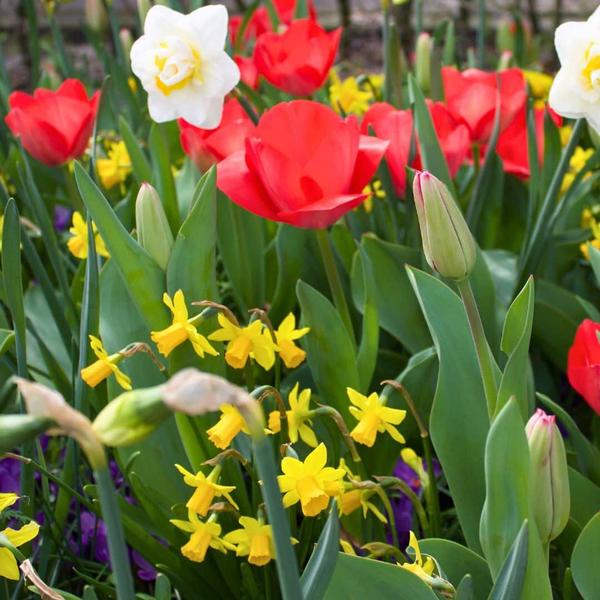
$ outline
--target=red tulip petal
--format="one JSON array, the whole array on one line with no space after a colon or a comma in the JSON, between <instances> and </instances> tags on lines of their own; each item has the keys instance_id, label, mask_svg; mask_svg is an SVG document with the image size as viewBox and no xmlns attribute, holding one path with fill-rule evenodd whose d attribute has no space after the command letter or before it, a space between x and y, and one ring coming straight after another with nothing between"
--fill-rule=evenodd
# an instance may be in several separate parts
<instances>
[{"instance_id":1,"label":"red tulip petal","mask_svg":"<svg viewBox=\"0 0 600 600\"><path fill-rule=\"evenodd\" d=\"M326 228L333 224L349 211L358 206L366 198L366 194L357 194L353 195L347 195L325 198L321 200L294 211L284 212L277 213L277 220L291 224L298 227L313 228Z\"/></svg>"},{"instance_id":2,"label":"red tulip petal","mask_svg":"<svg viewBox=\"0 0 600 600\"><path fill-rule=\"evenodd\" d=\"M371 180L376 172L381 161L389 146L389 142L372 136L360 135L359 146L351 185L349 189L357 193L361 193L364 188Z\"/></svg>"}]
</instances>

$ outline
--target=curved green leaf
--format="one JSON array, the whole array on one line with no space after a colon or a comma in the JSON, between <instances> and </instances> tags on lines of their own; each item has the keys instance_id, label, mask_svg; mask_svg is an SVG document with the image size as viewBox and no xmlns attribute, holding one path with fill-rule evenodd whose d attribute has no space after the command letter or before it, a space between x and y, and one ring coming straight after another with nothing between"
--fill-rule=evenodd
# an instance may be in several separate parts
<instances>
[{"instance_id":1,"label":"curved green leaf","mask_svg":"<svg viewBox=\"0 0 600 600\"><path fill-rule=\"evenodd\" d=\"M119 130L128 152L131 162L134 176L139 186L144 182L150 182L152 179L152 171L148 160L141 149L138 141L125 118L122 116L119 117Z\"/></svg>"},{"instance_id":2,"label":"curved green leaf","mask_svg":"<svg viewBox=\"0 0 600 600\"><path fill-rule=\"evenodd\" d=\"M506 559L490 594L487 600L514 600L521 597L524 587L528 556L528 542L529 534L527 521L525 521L522 526Z\"/></svg>"},{"instance_id":3,"label":"curved green leaf","mask_svg":"<svg viewBox=\"0 0 600 600\"><path fill-rule=\"evenodd\" d=\"M598 512L589 522L584 528L574 548L571 563L571 567L573 579L578 590L586 600L600 597L600 570L598 567L598 559L600 556L600 512Z\"/></svg>"}]
</instances>

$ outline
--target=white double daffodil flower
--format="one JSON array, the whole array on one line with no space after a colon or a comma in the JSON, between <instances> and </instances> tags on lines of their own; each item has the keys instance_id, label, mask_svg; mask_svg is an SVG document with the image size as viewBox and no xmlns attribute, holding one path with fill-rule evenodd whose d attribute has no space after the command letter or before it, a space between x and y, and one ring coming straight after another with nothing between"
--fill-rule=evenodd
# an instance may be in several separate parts
<instances>
[{"instance_id":1,"label":"white double daffodil flower","mask_svg":"<svg viewBox=\"0 0 600 600\"><path fill-rule=\"evenodd\" d=\"M549 97L549 105L560 115L570 118L586 118L591 126L600 134L600 7L584 22L568 22L559 26L555 33L555 44L561 67L553 83Z\"/></svg>"},{"instance_id":2,"label":"white double daffodil flower","mask_svg":"<svg viewBox=\"0 0 600 600\"><path fill-rule=\"evenodd\" d=\"M158 123L181 118L198 127L209 129L217 127L221 120L224 98L237 84L240 77L239 68L224 50L228 27L228 14L224 5L211 5L202 7L186 15L161 5L155 5L148 11L144 25L144 35L133 44L130 55L132 69L148 94L148 105L151 118Z\"/></svg>"}]
</instances>

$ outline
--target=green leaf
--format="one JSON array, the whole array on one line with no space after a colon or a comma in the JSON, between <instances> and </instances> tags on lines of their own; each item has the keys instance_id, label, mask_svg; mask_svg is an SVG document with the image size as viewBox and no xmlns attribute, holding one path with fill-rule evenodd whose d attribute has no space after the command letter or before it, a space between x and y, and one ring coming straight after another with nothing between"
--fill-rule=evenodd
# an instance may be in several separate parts
<instances>
[{"instance_id":1,"label":"green leaf","mask_svg":"<svg viewBox=\"0 0 600 600\"><path fill-rule=\"evenodd\" d=\"M379 326L378 313L375 298L375 292L376 286L371 261L363 248L359 247L355 255L355 260L361 263L360 269L363 275L363 283L362 281L364 303L363 310L362 333L360 344L358 349L356 366L361 384L362 389L369 389L371 381L376 365L379 341Z\"/></svg>"},{"instance_id":2,"label":"green leaf","mask_svg":"<svg viewBox=\"0 0 600 600\"><path fill-rule=\"evenodd\" d=\"M480 556L471 550L457 543L450 540L432 538L419 541L421 551L434 557L438 562L448 580L457 588L467 574L471 576L473 592L473 598L486 598L492 588L492 582L486 561Z\"/></svg>"},{"instance_id":3,"label":"green leaf","mask_svg":"<svg viewBox=\"0 0 600 600\"><path fill-rule=\"evenodd\" d=\"M374 296L381 327L401 342L409 352L413 354L431 346L431 337L405 269L405 265L420 266L422 256L419 250L382 241L371 235L365 235L362 239L361 246L370 260L375 282ZM365 305L364 287L361 283L363 276L361 269L362 262L355 262L351 274L353 301L358 310L363 313ZM394 302L390 302L391 297L401 303L401 311Z\"/></svg>"},{"instance_id":4,"label":"green leaf","mask_svg":"<svg viewBox=\"0 0 600 600\"><path fill-rule=\"evenodd\" d=\"M369 559L352 556L340 553L332 580L325 595L325 600L363 600L367 597L374 598L401 600L436 600L437 596L419 577L410 572L395 565Z\"/></svg>"},{"instance_id":5,"label":"green leaf","mask_svg":"<svg viewBox=\"0 0 600 600\"><path fill-rule=\"evenodd\" d=\"M456 593L455 600L475 600L473 580L470 574L466 574L460 581L456 589Z\"/></svg>"},{"instance_id":6,"label":"green leaf","mask_svg":"<svg viewBox=\"0 0 600 600\"><path fill-rule=\"evenodd\" d=\"M516 398L523 420L529 417L533 407L533 398L529 398L528 389L529 359L529 346L533 324L534 302L534 286L533 280L531 276L510 307L505 320L501 343L501 349L508 357L500 383L496 408L497 414L512 396Z\"/></svg>"},{"instance_id":7,"label":"green leaf","mask_svg":"<svg viewBox=\"0 0 600 600\"><path fill-rule=\"evenodd\" d=\"M0 415L0 454L14 450L23 444L32 440L44 432L54 423L48 419L41 418L23 414L24 415Z\"/></svg>"},{"instance_id":8,"label":"green leaf","mask_svg":"<svg viewBox=\"0 0 600 600\"><path fill-rule=\"evenodd\" d=\"M486 499L481 518L480 537L493 579L498 575L524 520L528 518L529 492L529 451L522 418L516 400L512 397L503 407L490 427L485 452ZM511 493L505 494L509 488Z\"/></svg>"},{"instance_id":9,"label":"green leaf","mask_svg":"<svg viewBox=\"0 0 600 600\"><path fill-rule=\"evenodd\" d=\"M152 181L152 170L149 162L142 150L138 141L125 118L122 116L119 117L119 130L128 152L131 162L134 176L139 186L144 182L148 182Z\"/></svg>"},{"instance_id":10,"label":"green leaf","mask_svg":"<svg viewBox=\"0 0 600 600\"><path fill-rule=\"evenodd\" d=\"M448 167L446 160L441 148L425 98L413 75L408 74L408 86L410 98L413 109L415 124L423 166L424 169L430 172L443 182L448 188L452 195L456 198L456 191Z\"/></svg>"},{"instance_id":11,"label":"green leaf","mask_svg":"<svg viewBox=\"0 0 600 600\"><path fill-rule=\"evenodd\" d=\"M598 558L600 555L600 511L586 525L580 535L574 549L571 561L571 567L573 579L577 588L585 599L589 599L598 598L600 594L600 570L598 567Z\"/></svg>"},{"instance_id":12,"label":"green leaf","mask_svg":"<svg viewBox=\"0 0 600 600\"><path fill-rule=\"evenodd\" d=\"M0 329L0 356L7 352L13 346L15 339L15 335L13 331L4 329Z\"/></svg>"},{"instance_id":13,"label":"green leaf","mask_svg":"<svg viewBox=\"0 0 600 600\"><path fill-rule=\"evenodd\" d=\"M582 528L597 511L600 506L600 487L596 485L577 471L569 466L569 481L571 500L571 516Z\"/></svg>"},{"instance_id":14,"label":"green leaf","mask_svg":"<svg viewBox=\"0 0 600 600\"><path fill-rule=\"evenodd\" d=\"M522 526L506 559L491 592L488 600L513 600L517 598L521 598L525 581L525 575L527 567L528 553L528 524L526 520Z\"/></svg>"},{"instance_id":15,"label":"green leaf","mask_svg":"<svg viewBox=\"0 0 600 600\"><path fill-rule=\"evenodd\" d=\"M430 431L435 449L448 483L456 507L458 518L469 547L480 552L479 531L479 521L485 497L484 456L487 432L489 427L487 407L481 377L464 307L456 294L442 282L424 272L408 268L408 274L419 301L437 350L439 361L438 383L430 419Z\"/></svg>"},{"instance_id":16,"label":"green leaf","mask_svg":"<svg viewBox=\"0 0 600 600\"><path fill-rule=\"evenodd\" d=\"M307 354L307 362L323 403L333 406L342 414L347 422L353 422L348 409L349 403L346 392L346 386L363 392L356 368L356 358L350 337L337 311L329 300L319 292L302 281L298 281L296 290L302 313L302 326L308 326L312 331L301 340Z\"/></svg>"},{"instance_id":17,"label":"green leaf","mask_svg":"<svg viewBox=\"0 0 600 600\"><path fill-rule=\"evenodd\" d=\"M318 600L323 597L334 573L338 557L339 533L340 529L337 503L333 501L329 516L319 538L316 547L312 553L301 577L301 582L303 597Z\"/></svg>"},{"instance_id":18,"label":"green leaf","mask_svg":"<svg viewBox=\"0 0 600 600\"><path fill-rule=\"evenodd\" d=\"M167 327L170 323L162 301L165 285L163 271L137 242L127 232L102 193L79 163L75 163L75 176L80 193L111 255L110 261L115 265L130 296L137 310L149 328L158 329Z\"/></svg>"}]
</instances>

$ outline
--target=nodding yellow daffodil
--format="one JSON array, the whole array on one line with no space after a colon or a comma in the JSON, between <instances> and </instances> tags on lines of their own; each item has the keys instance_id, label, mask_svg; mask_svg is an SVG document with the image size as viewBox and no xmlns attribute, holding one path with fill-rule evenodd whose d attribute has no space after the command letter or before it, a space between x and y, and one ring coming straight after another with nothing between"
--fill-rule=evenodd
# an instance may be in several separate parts
<instances>
[{"instance_id":1,"label":"nodding yellow daffodil","mask_svg":"<svg viewBox=\"0 0 600 600\"><path fill-rule=\"evenodd\" d=\"M132 390L132 384L131 379L120 370L117 365L123 360L123 355L117 353L109 355L105 349L100 339L90 334L89 338L91 347L98 360L86 367L82 369L80 375L84 382L91 387L95 387L114 373L117 383L126 390Z\"/></svg>"},{"instance_id":2,"label":"nodding yellow daffodil","mask_svg":"<svg viewBox=\"0 0 600 600\"><path fill-rule=\"evenodd\" d=\"M372 488L355 488L352 483L345 484L337 499L338 507L342 515L349 515L361 506L362 508L363 518L366 518L369 510L383 523L387 523L387 519L369 499L377 492ZM351 482L359 482L361 479L354 475L343 459L340 460L340 468L344 469Z\"/></svg>"},{"instance_id":3,"label":"nodding yellow daffodil","mask_svg":"<svg viewBox=\"0 0 600 600\"><path fill-rule=\"evenodd\" d=\"M30 521L19 529L7 528L0 532L8 541L12 546L16 548L32 540L38 535L39 530L39 526L35 521ZM0 550L0 577L4 577L11 580L20 580L20 573L16 558L12 552L7 548L2 547ZM18 500L18 496L13 493L0 493L0 512L12 505Z\"/></svg>"},{"instance_id":4,"label":"nodding yellow daffodil","mask_svg":"<svg viewBox=\"0 0 600 600\"><path fill-rule=\"evenodd\" d=\"M99 178L102 184L106 189L110 189L116 185L121 185L126 181L127 177L132 171L132 165L130 157L125 144L122 140L117 142L111 142L107 151L107 158L97 158L97 170Z\"/></svg>"},{"instance_id":5,"label":"nodding yellow daffodil","mask_svg":"<svg viewBox=\"0 0 600 600\"><path fill-rule=\"evenodd\" d=\"M307 353L297 346L294 341L304 336L310 331L310 327L296 329L296 321L294 313L289 313L281 323L275 333L276 341L281 358L287 368L295 368L303 362Z\"/></svg>"},{"instance_id":6,"label":"nodding yellow daffodil","mask_svg":"<svg viewBox=\"0 0 600 600\"><path fill-rule=\"evenodd\" d=\"M378 394L374 392L367 397L351 388L347 388L348 397L353 405L349 409L351 413L359 422L351 432L351 437L357 442L372 448L378 432L382 433L387 431L394 440L400 443L404 443L405 439L394 426L400 424L406 416L406 411L385 406Z\"/></svg>"},{"instance_id":7,"label":"nodding yellow daffodil","mask_svg":"<svg viewBox=\"0 0 600 600\"><path fill-rule=\"evenodd\" d=\"M330 497L336 496L340 493L344 472L343 468L326 467L327 457L327 450L325 445L322 443L302 461L291 457L284 457L281 464L283 475L278 476L280 490L284 493L283 503L286 508L300 502L303 514L307 516L316 516L327 507Z\"/></svg>"},{"instance_id":8,"label":"nodding yellow daffodil","mask_svg":"<svg viewBox=\"0 0 600 600\"><path fill-rule=\"evenodd\" d=\"M534 100L534 108L543 108L545 107L553 81L553 77L545 73L531 70L523 70L522 72L527 83L531 94Z\"/></svg>"},{"instance_id":9,"label":"nodding yellow daffodil","mask_svg":"<svg viewBox=\"0 0 600 600\"><path fill-rule=\"evenodd\" d=\"M219 420L214 426L207 430L207 434L210 441L218 448L222 450L226 449L231 443L234 437L240 432L249 433L246 423L242 415L236 407L225 404L220 407L221 415Z\"/></svg>"},{"instance_id":10,"label":"nodding yellow daffodil","mask_svg":"<svg viewBox=\"0 0 600 600\"><path fill-rule=\"evenodd\" d=\"M189 319L183 291L179 289L174 295L172 301L168 294L164 292L163 299L164 304L169 308L172 313L173 318L172 325L163 330L151 332L151 338L157 345L159 352L166 357L178 346L188 340L191 342L194 350L202 359L205 353L215 356L219 354L203 335L198 332L195 323L199 320L199 316Z\"/></svg>"},{"instance_id":11,"label":"nodding yellow daffodil","mask_svg":"<svg viewBox=\"0 0 600 600\"><path fill-rule=\"evenodd\" d=\"M235 550L235 546L221 539L221 526L217 523L209 519L205 522L201 521L193 511L189 510L188 515L189 521L178 520L174 519L169 521L181 530L192 534L189 540L181 549L181 553L190 560L196 562L203 562L209 547L224 553L228 550Z\"/></svg>"},{"instance_id":12,"label":"nodding yellow daffodil","mask_svg":"<svg viewBox=\"0 0 600 600\"><path fill-rule=\"evenodd\" d=\"M236 556L248 556L248 563L258 566L263 566L269 563L273 559L275 559L275 548L273 538L273 534L271 525L266 524L260 519L256 519L251 517L243 516L238 520L242 528L227 533L223 538L223 540L236 546Z\"/></svg>"},{"instance_id":13,"label":"nodding yellow daffodil","mask_svg":"<svg viewBox=\"0 0 600 600\"><path fill-rule=\"evenodd\" d=\"M573 183L578 173L583 170L587 162L594 153L594 148L585 149L579 146L577 146L569 162L569 168L563 178L561 185L561 195L567 192ZM591 173L587 172L584 176L584 180L590 177Z\"/></svg>"},{"instance_id":14,"label":"nodding yellow daffodil","mask_svg":"<svg viewBox=\"0 0 600 600\"><path fill-rule=\"evenodd\" d=\"M259 320L254 321L247 326L241 327L231 322L223 313L219 313L218 321L222 328L209 335L210 340L228 342L225 357L227 364L236 369L244 368L249 357L253 359L266 370L272 369L275 361L275 351L279 349L273 341L270 333Z\"/></svg>"},{"instance_id":15,"label":"nodding yellow daffodil","mask_svg":"<svg viewBox=\"0 0 600 600\"><path fill-rule=\"evenodd\" d=\"M415 558L413 563L404 562L400 567L413 573L427 583L430 583L431 577L435 568L435 564L431 557L427 557L424 562L422 557L418 542L414 533L411 530L409 540L409 546L414 552Z\"/></svg>"},{"instance_id":16,"label":"nodding yellow daffodil","mask_svg":"<svg viewBox=\"0 0 600 600\"><path fill-rule=\"evenodd\" d=\"M235 509L240 509L229 493L235 490L235 486L227 486L219 485L218 481L221 469L219 466L215 467L207 477L199 470L195 475L188 471L177 463L175 466L180 473L184 476L184 482L188 485L196 488L193 494L186 504L186 507L203 517L206 516L214 500L215 496L223 496Z\"/></svg>"},{"instance_id":17,"label":"nodding yellow daffodil","mask_svg":"<svg viewBox=\"0 0 600 600\"><path fill-rule=\"evenodd\" d=\"M87 224L85 220L79 212L75 211L72 216L72 227L68 230L72 235L67 242L67 246L70 252L78 259L86 259L88 255L88 233ZM109 254L103 240L97 230L96 225L92 222L92 230L94 234L95 248L98 255L108 258Z\"/></svg>"},{"instance_id":18,"label":"nodding yellow daffodil","mask_svg":"<svg viewBox=\"0 0 600 600\"><path fill-rule=\"evenodd\" d=\"M366 213L371 213L373 209L373 198L379 199L381 200L386 198L386 194L382 183L378 178L371 183L366 186L363 190L362 193L367 195L366 199L364 200L362 205Z\"/></svg>"},{"instance_id":19,"label":"nodding yellow daffodil","mask_svg":"<svg viewBox=\"0 0 600 600\"><path fill-rule=\"evenodd\" d=\"M298 395L299 383L296 383L294 387L288 395L288 401L290 406L290 410L286 412L287 416L289 438L292 443L296 443L299 437L309 446L315 448L318 442L314 432L311 428L311 411L309 407L311 395L311 389L304 389Z\"/></svg>"},{"instance_id":20,"label":"nodding yellow daffodil","mask_svg":"<svg viewBox=\"0 0 600 600\"><path fill-rule=\"evenodd\" d=\"M361 115L367 111L369 107L369 103L373 98L373 93L369 88L362 89L356 78L351 76L341 80L336 71L332 69L330 76L331 83L329 89L330 102L335 111L339 113Z\"/></svg>"},{"instance_id":21,"label":"nodding yellow daffodil","mask_svg":"<svg viewBox=\"0 0 600 600\"><path fill-rule=\"evenodd\" d=\"M421 486L425 488L429 485L429 476L427 472L424 468L422 459L410 448L403 448L400 454L402 459L418 476Z\"/></svg>"}]
</instances>

